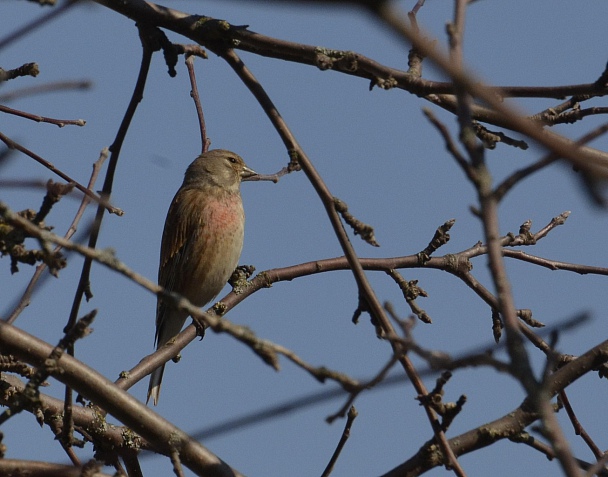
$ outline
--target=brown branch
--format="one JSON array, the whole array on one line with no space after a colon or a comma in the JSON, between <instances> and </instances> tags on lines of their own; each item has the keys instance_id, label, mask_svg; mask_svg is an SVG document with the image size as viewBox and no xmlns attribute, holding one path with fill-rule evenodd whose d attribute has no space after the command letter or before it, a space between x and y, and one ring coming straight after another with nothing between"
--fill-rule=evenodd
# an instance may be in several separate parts
<instances>
[{"instance_id":1,"label":"brown branch","mask_svg":"<svg viewBox=\"0 0 608 477\"><path fill-rule=\"evenodd\" d=\"M86 121L82 119L72 120L65 120L50 118L29 113L7 107L3 105L0 105L0 112L11 114L28 119L38 122L43 122L52 124L56 125L61 128L67 125L71 125L84 126L86 123Z\"/></svg>"},{"instance_id":2,"label":"brown branch","mask_svg":"<svg viewBox=\"0 0 608 477\"><path fill-rule=\"evenodd\" d=\"M412 75L418 78L422 78L422 64L425 56L419 51L415 43L414 43L408 53L408 69L407 73ZM408 16L412 29L419 32L416 15L419 10L424 4L425 0L418 0L416 4L408 14Z\"/></svg>"},{"instance_id":3,"label":"brown branch","mask_svg":"<svg viewBox=\"0 0 608 477\"><path fill-rule=\"evenodd\" d=\"M447 127L439 120L431 110L427 108L423 108L423 112L427 118L443 138L446 150L447 150L471 182L472 181L476 180L475 172L468 162L465 156L464 156L455 142L452 138Z\"/></svg>"},{"instance_id":4,"label":"brown branch","mask_svg":"<svg viewBox=\"0 0 608 477\"><path fill-rule=\"evenodd\" d=\"M443 270L455 275L462 280L493 308L497 307L494 296L473 278L469 272L470 268L469 258L487 254L487 248L480 243L473 247L461 252L440 257L433 257L422 266L417 255L387 258L359 258L361 265L364 269L385 272L390 269L403 268L429 268ZM168 299L178 300L177 296L166 292L154 282L134 272L116 258L111 251L94 249L77 244L44 230L39 229L31 223L8 209L4 204L0 203L0 214L6 221L22 228L29 234L41 240L54 243L69 250L76 251L88 259L96 261L125 276L155 294L161 294ZM289 281L296 278L330 271L349 270L350 264L344 256L328 259L318 260L284 268L268 270L260 273L236 294L232 293L222 300L224 310L229 310L257 291L279 281ZM204 320L206 315L197 308L187 305L184 301L181 305ZM608 270L598 267L587 267L585 273L605 275ZM518 238L508 235L501 239L502 246L514 242ZM503 248L504 256L509 256L511 251ZM553 221L537 234L543 233L547 227L552 227Z\"/></svg>"},{"instance_id":5,"label":"brown branch","mask_svg":"<svg viewBox=\"0 0 608 477\"><path fill-rule=\"evenodd\" d=\"M565 390L559 392L559 399L566 411L576 435L580 435L589 448L593 453L596 459L599 460L603 458L604 454L589 435L584 428L578 419L570 403Z\"/></svg>"},{"instance_id":6,"label":"brown branch","mask_svg":"<svg viewBox=\"0 0 608 477\"><path fill-rule=\"evenodd\" d=\"M73 410L73 417L76 430L84 436L86 441L93 443L98 450L104 449L106 445L119 453L128 450L152 450L150 444L126 427L114 426L100 426L100 416L99 409L86 406L76 406ZM59 439L62 432L62 418L65 402L40 392L39 397L41 417L44 422ZM0 394L0 403L5 406L11 407L16 405L25 389L25 384L14 376L4 373L2 377L2 386Z\"/></svg>"},{"instance_id":7,"label":"brown branch","mask_svg":"<svg viewBox=\"0 0 608 477\"><path fill-rule=\"evenodd\" d=\"M30 34L36 29L41 27L58 16L59 16L67 11L73 6L77 4L79 0L67 0L58 7L42 15L28 23L20 27L0 40L0 50L15 41L28 34Z\"/></svg>"},{"instance_id":8,"label":"brown branch","mask_svg":"<svg viewBox=\"0 0 608 477\"><path fill-rule=\"evenodd\" d=\"M91 260L95 260L124 275L152 292L176 301L177 305L187 310L192 316L202 319L205 324L218 331L227 332L244 342L262 344L254 349L262 357L275 346L265 341L252 341L252 334L245 328L230 324L227 320L217 317L213 314L205 314L182 298L173 296L151 281L137 274L120 262L108 251L91 249L71 242L46 231L39 229L10 211L0 203L0 211L9 222L18 224L31 234L43 240L47 240L80 253ZM261 288L267 288L272 282L290 280L297 277L334 270L349 269L349 263L343 256L339 258L315 261L281 269L271 270L258 274L239 294L231 293L222 300L223 308L229 310L248 296ZM126 372L124 377L128 382L123 387L129 387L149 373L160 364L167 361L178 354L180 350L197 337L193 326L189 326L176 340L174 345L165 347L155 353L153 357L145 360L130 372ZM455 264L454 254L443 257L431 258L423 267L434 268L445 270L458 276L493 308L498 308L498 303L495 297L469 274L462 271L468 268L466 260L462 260L464 268ZM388 268L412 268L421 266L417 256L384 259L360 259L363 267L368 270L379 270L384 271ZM325 373L319 374L315 368L309 366L304 368L318 379L326 377L338 380L347 390L353 383L347 380L343 381L339 374ZM471 255L486 253L480 245L461 253ZM279 347L273 351L284 354L298 364L298 360L292 358ZM506 237L502 240L512 240L512 237ZM517 310L518 315L522 314L523 310ZM527 330L524 326L521 331Z\"/></svg>"},{"instance_id":9,"label":"brown branch","mask_svg":"<svg viewBox=\"0 0 608 477\"><path fill-rule=\"evenodd\" d=\"M417 400L421 403L428 403L443 418L441 423L442 429L446 432L457 416L462 410L467 399L465 395L461 395L455 403L450 402L445 403L443 399L444 392L444 388L453 375L450 371L444 371L436 380L436 384L434 389L424 396L417 396Z\"/></svg>"},{"instance_id":10,"label":"brown branch","mask_svg":"<svg viewBox=\"0 0 608 477\"><path fill-rule=\"evenodd\" d=\"M387 273L395 282L401 290L404 298L409 306L412 313L421 321L428 324L432 324L432 320L425 310L420 307L417 303L416 300L419 296L428 297L428 295L422 288L418 286L418 280L413 280L407 281L400 273L393 269L387 271Z\"/></svg>"},{"instance_id":11,"label":"brown branch","mask_svg":"<svg viewBox=\"0 0 608 477\"><path fill-rule=\"evenodd\" d=\"M45 380L57 369L59 361L67 347L73 344L77 339L81 339L90 332L89 327L95 316L98 311L94 310L79 320L76 324L59 342L50 352L44 362L29 379L28 382L16 403L0 415L0 426L9 419L25 409L31 410L35 415L40 408L39 389Z\"/></svg>"},{"instance_id":12,"label":"brown branch","mask_svg":"<svg viewBox=\"0 0 608 477\"><path fill-rule=\"evenodd\" d=\"M604 276L608 275L608 268L591 266L587 265L564 262L548 259L528 254L527 252L504 249L502 253L506 257L512 258L537 265L553 270L562 270L574 272L583 275L587 274L604 275Z\"/></svg>"},{"instance_id":13,"label":"brown branch","mask_svg":"<svg viewBox=\"0 0 608 477\"><path fill-rule=\"evenodd\" d=\"M199 475L237 477L243 475L231 468L208 450L185 433L95 371L71 356L64 354L51 374L54 378L75 390L85 398L93 402L150 442L157 451L168 456L175 448L180 450L181 463ZM51 346L35 337L1 321L0 322L0 342L3 352L13 354L18 358L35 366L42 366L52 350Z\"/></svg>"},{"instance_id":14,"label":"brown branch","mask_svg":"<svg viewBox=\"0 0 608 477\"><path fill-rule=\"evenodd\" d=\"M323 204L333 229L349 263L361 294L365 298L373 316L389 330L390 324L384 313L381 305L368 281L336 210L333 196L318 172L285 123L274 104L261 85L250 71L232 49L228 49L220 54L234 70L256 98L276 129L285 144L288 151L297 157L297 162L304 172L315 189Z\"/></svg>"},{"instance_id":15,"label":"brown branch","mask_svg":"<svg viewBox=\"0 0 608 477\"><path fill-rule=\"evenodd\" d=\"M567 112L565 112L550 118L550 119L544 121L550 125L563 124L571 124L581 120L586 117L591 116L608 114L608 107L592 107L583 109L579 107Z\"/></svg>"},{"instance_id":16,"label":"brown branch","mask_svg":"<svg viewBox=\"0 0 608 477\"><path fill-rule=\"evenodd\" d=\"M272 102L260 84L232 49L228 49L219 53L229 64L254 95L274 125L289 151L294 153L300 166L307 176L322 201L335 233L345 254L359 290L359 296L365 300L365 304L373 319L383 331L384 335L389 341L395 355L419 394L426 394L426 389L409 358L403 354L395 332L365 274L361 263L352 246L336 210L334 199L323 180L310 160L293 136ZM428 406L424 406L426 413L440 446L449 455L446 438L441 429L434 411ZM450 458L450 465L457 466L456 462Z\"/></svg>"},{"instance_id":17,"label":"brown branch","mask_svg":"<svg viewBox=\"0 0 608 477\"><path fill-rule=\"evenodd\" d=\"M142 99L145 85L153 52L160 49L159 41L154 42L154 30L147 29L140 27L140 39L142 43L142 58L138 76L132 96L114 141L110 147L111 155L102 190L102 197L108 199L111 195L116 170L121 148L138 105ZM92 259L85 259L66 328L70 328L74 323L78 315L82 297L86 295L87 299L91 297L90 283L89 279L92 265ZM104 208L98 207L89 239L88 245L92 250L96 247L104 215Z\"/></svg>"},{"instance_id":18,"label":"brown branch","mask_svg":"<svg viewBox=\"0 0 608 477\"><path fill-rule=\"evenodd\" d=\"M547 459L552 460L557 457L552 447L536 438L531 436L526 432L522 432L518 435L509 437L509 440L516 443L522 443L537 451L541 452ZM608 477L608 470L602 468L603 466L600 460L600 465L596 467L597 463L594 465L580 459L575 459L580 468L587 471L586 476L591 477L595 475L602 477Z\"/></svg>"},{"instance_id":19,"label":"brown branch","mask_svg":"<svg viewBox=\"0 0 608 477\"><path fill-rule=\"evenodd\" d=\"M14 69L9 70L5 70L0 67L0 83L20 77L26 76L30 76L35 77L40 73L38 63L26 63L19 67Z\"/></svg>"},{"instance_id":20,"label":"brown branch","mask_svg":"<svg viewBox=\"0 0 608 477\"><path fill-rule=\"evenodd\" d=\"M579 465L573 455L568 441L565 436L557 420L555 410L553 405L547 397L542 395L544 391L540 390L541 395L536 398L538 402L537 406L541 415L542 433L548 440L551 444L557 459L561 465L565 475L568 477L580 477Z\"/></svg>"},{"instance_id":21,"label":"brown branch","mask_svg":"<svg viewBox=\"0 0 608 477\"><path fill-rule=\"evenodd\" d=\"M121 209L113 206L106 200L85 187L57 168L52 164L23 146L4 135L5 134L0 133L0 140L4 142L9 149L15 149L30 157L69 183L73 183L75 187L97 203L98 203L102 210L107 210L111 213L121 216L125 213Z\"/></svg>"},{"instance_id":22,"label":"brown branch","mask_svg":"<svg viewBox=\"0 0 608 477\"><path fill-rule=\"evenodd\" d=\"M383 381L387 377L388 373L397 362L397 358L393 356L374 377L362 383L354 389L351 389L347 400L343 406L335 413L327 417L326 420L329 424L333 423L336 419L344 417L353 404L358 395L365 390L371 389Z\"/></svg>"},{"instance_id":23,"label":"brown branch","mask_svg":"<svg viewBox=\"0 0 608 477\"><path fill-rule=\"evenodd\" d=\"M524 168L515 171L502 181L495 189L494 193L498 201L501 201L508 192L518 183L530 175L546 167L556 161L559 157L553 153L549 153L534 163ZM575 144L582 145L586 144L608 132L608 123L605 123L586 134L577 140Z\"/></svg>"},{"instance_id":24,"label":"brown branch","mask_svg":"<svg viewBox=\"0 0 608 477\"><path fill-rule=\"evenodd\" d=\"M153 53L167 46L168 40L154 28L138 25L140 39L142 46L142 57L137 80L131 98L124 115L113 143L110 147L111 155L102 190L102 196L108 200L112 192L115 174L120 154L121 148L138 105L143 98L143 93ZM84 262L67 323L64 328L65 332L74 326L79 312L83 296L89 299L92 295L90 287L90 276L93 260L90 256L85 256ZM103 207L98 207L89 238L88 244L90 249L95 249L105 214ZM72 407L72 389L66 385L65 394L65 409L64 416L66 427L70 426ZM69 355L74 355L74 348L72 345L67 351Z\"/></svg>"},{"instance_id":25,"label":"brown branch","mask_svg":"<svg viewBox=\"0 0 608 477\"><path fill-rule=\"evenodd\" d=\"M518 408L498 419L466 432L449 440L450 446L458 457L488 446L503 439L519 435L526 427L539 418L538 414L534 410L527 398ZM545 390L551 398L581 377L608 361L608 341L604 341L550 375L547 380ZM442 461L434 459L436 452L428 442L413 456L405 462L383 475L383 477L402 477L406 475L419 475L439 465Z\"/></svg>"},{"instance_id":26,"label":"brown branch","mask_svg":"<svg viewBox=\"0 0 608 477\"><path fill-rule=\"evenodd\" d=\"M155 283L131 270L116 258L111 250L99 250L77 244L37 227L9 210L4 204L0 203L0 214L9 223L17 226L43 241L51 242L69 250L77 251L90 261L96 261L127 277L148 290L173 302L179 307L187 310L194 320L199 322L205 327L209 327L219 333L227 333L247 345L267 363L278 370L277 354L281 354L308 372L321 382L331 379L339 383L348 391L359 384L347 375L322 367L315 367L307 363L287 348L256 337L247 327L234 324L214 312L214 307L205 312L194 306L185 298L164 289ZM135 383L161 364L176 356L190 342L196 338L196 332L192 326L185 330L172 344L162 348L144 360L130 372L126 372L124 378L120 380L121 386L126 389ZM224 310L231 309L222 302ZM66 396L66 403L71 402Z\"/></svg>"},{"instance_id":27,"label":"brown branch","mask_svg":"<svg viewBox=\"0 0 608 477\"><path fill-rule=\"evenodd\" d=\"M110 475L105 473L100 472L101 465L96 469L86 469L86 475L84 467L80 467L28 460L4 459L0 459L0 474L7 476L27 475L29 477L80 477L84 475L88 477L110 477Z\"/></svg>"},{"instance_id":28,"label":"brown branch","mask_svg":"<svg viewBox=\"0 0 608 477\"><path fill-rule=\"evenodd\" d=\"M194 59L195 55L191 53L186 53L186 60L185 62L188 70L191 86L191 96L194 102L200 129L201 143L201 152L204 153L208 151L211 142L207 136L205 120L198 90L194 67Z\"/></svg>"},{"instance_id":29,"label":"brown branch","mask_svg":"<svg viewBox=\"0 0 608 477\"><path fill-rule=\"evenodd\" d=\"M519 114L510 107L502 102L503 95L497 94L492 88L488 88L473 75L457 64L452 64L449 57L435 49L428 42L420 45L422 53L427 56L452 79L456 88L461 88L474 97L488 104L494 112L503 117L499 121L502 126L526 134L540 144L559 156L566 159L589 174L605 178L608 177L608 154L585 147L578 147L571 141L557 134L545 130L533 121ZM394 7L392 3L384 3L376 12L382 20L402 38L410 42L421 42L420 33L410 28L407 21L398 8ZM453 112L458 113L458 102L454 98L444 97L445 103L441 107L446 107ZM596 82L592 90L597 92L597 88L606 88L606 85ZM478 119L473 113L473 119ZM496 120L493 124L500 124Z\"/></svg>"},{"instance_id":30,"label":"brown branch","mask_svg":"<svg viewBox=\"0 0 608 477\"><path fill-rule=\"evenodd\" d=\"M90 251L86 249L86 247L77 246L71 243L72 248L77 249L80 247L80 251L87 253L92 256L98 254L99 254L97 258L101 261L103 260L110 264L115 264L115 260L107 257L101 258L105 255L98 253L101 251L94 250ZM314 269L318 272L328 268L326 267L315 265ZM417 265L418 263L417 257L411 257L412 265ZM437 259L432 259L426 266L432 266L434 261L437 261ZM147 284L154 289L155 285L150 282ZM346 266L347 264L345 260L343 260L343 266ZM61 243L57 238L53 239Z\"/></svg>"},{"instance_id":31,"label":"brown branch","mask_svg":"<svg viewBox=\"0 0 608 477\"><path fill-rule=\"evenodd\" d=\"M191 434L199 440L204 440L271 419L292 412L298 411L334 399L342 397L344 390L335 388L307 394L301 397L281 402L247 414L231 418L223 423L215 424ZM464 354L459 355L453 358L440 351L432 351L420 349L410 338L406 344L407 351L414 352L428 363L428 367L420 371L421 376L426 377L435 376L439 370L453 370L466 367L488 366L502 373L510 374L508 363L504 363L491 357L491 352L502 346L483 345L475 348ZM377 389L389 386L403 386L407 381L400 375L395 373L389 376L384 375L396 362L394 355L387 364L374 378L367 380L362 380L362 390L369 388ZM556 331L567 331L586 322L587 314L562 320L546 330L547 335ZM348 409L354 401L352 395L347 398L347 404L336 413L330 416L326 420L331 422L340 417L344 417ZM576 358L569 355L568 359L560 360L560 365L567 364Z\"/></svg>"},{"instance_id":32,"label":"brown branch","mask_svg":"<svg viewBox=\"0 0 608 477\"><path fill-rule=\"evenodd\" d=\"M374 247L380 247L379 243L376 241L373 227L358 220L348 211L348 207L346 203L338 198L334 196L334 205L337 212L341 215L344 220L353 230L355 235L360 235L363 240Z\"/></svg>"},{"instance_id":33,"label":"brown branch","mask_svg":"<svg viewBox=\"0 0 608 477\"><path fill-rule=\"evenodd\" d=\"M418 253L419 259L422 264L426 263L430 259L431 255L435 252L441 247L449 242L450 238L449 231L452 228L456 221L455 219L450 219L436 229L435 233L433 237L425 249Z\"/></svg>"},{"instance_id":34,"label":"brown branch","mask_svg":"<svg viewBox=\"0 0 608 477\"><path fill-rule=\"evenodd\" d=\"M138 456L138 452L134 449L130 449L129 452L122 452L121 456L125 465L126 471L122 470L122 466L120 466L118 462L115 466L119 472L118 473L125 477L144 477L139 461Z\"/></svg>"},{"instance_id":35,"label":"brown branch","mask_svg":"<svg viewBox=\"0 0 608 477\"><path fill-rule=\"evenodd\" d=\"M608 154L588 147L577 147L567 138L545 130L537 123L516 113L507 105L501 102L501 98L510 96L529 97L561 97L586 94L602 95L607 93L608 87L600 82L562 87L544 88L485 87L478 79L450 63L448 57L435 50L423 36L406 25L400 11L391 7L391 2L382 3L373 11L378 14L400 35L417 45L421 54L425 55L452 78L454 84L423 81L405 72L385 67L356 53L339 51L280 40L252 32L241 26L234 26L225 21L197 15L191 15L141 0L133 0L127 3L114 0L95 0L99 3L137 21L144 22L177 32L219 54L233 47L264 56L334 69L344 73L367 78L374 83L394 85L426 98L448 109L457 107L456 102L448 97L455 92L455 87L462 88L476 98L490 105L493 110L491 122L478 115L477 106L471 108L473 118L523 133L558 155L567 159L581 169L601 177L608 177ZM439 98L431 95L445 95ZM437 103L436 99L441 99L442 103Z\"/></svg>"},{"instance_id":36,"label":"brown branch","mask_svg":"<svg viewBox=\"0 0 608 477\"><path fill-rule=\"evenodd\" d=\"M42 263L37 268L21 298L6 319L9 324L13 323L24 309L30 304L32 295L36 285L42 276L42 274L46 268L46 264ZM72 222L64 236L67 241L76 233L78 225L83 215L86 208L90 201L88 196L84 196ZM103 148L98 159L93 165L93 169L92 174L87 185L88 189L92 190L99 174L101 171L101 167L107 158L108 150ZM55 253L60 251L61 247L57 246L54 251Z\"/></svg>"},{"instance_id":37,"label":"brown branch","mask_svg":"<svg viewBox=\"0 0 608 477\"><path fill-rule=\"evenodd\" d=\"M328 464L322 474L322 477L328 477L332 472L336 462L347 441L350 436L350 432L352 425L354 421L358 415L358 413L354 406L351 406L348 413L347 418L344 429L339 442Z\"/></svg>"},{"instance_id":38,"label":"brown branch","mask_svg":"<svg viewBox=\"0 0 608 477\"><path fill-rule=\"evenodd\" d=\"M469 94L479 95L480 88L467 83L472 77L463 78L464 74L458 45L464 19L465 2L457 0L456 5L456 26L447 29L452 39L450 70L441 65L452 77L460 89L457 95L457 112L460 129L460 140L467 151L469 157L467 162L472 168L474 174L467 174L476 190L480 206L480 214L488 249L488 262L493 283L496 290L497 308L506 330L506 345L510 360L511 372L520 382L528 394L533 409L540 414L545 434L552 443L562 467L568 476L573 477L577 475L576 464L551 408L543 384L536 381L520 330L517 314L500 242L498 215L498 202L492 190L492 177L486 165L483 147L477 140L472 126ZM399 22L393 17L389 18L388 10L384 10L384 20L409 39L412 35L407 29L404 21ZM525 224L521 227L520 235L528 239L530 235L530 224ZM488 101L496 111L500 109L500 103ZM439 54L432 58L437 62L446 61Z\"/></svg>"},{"instance_id":39,"label":"brown branch","mask_svg":"<svg viewBox=\"0 0 608 477\"><path fill-rule=\"evenodd\" d=\"M498 217L498 203L492 192L492 179L483 159L477 162L473 159L477 179L474 183L476 188L481 208L481 217L487 244L488 262L498 302L498 310L505 325L507 342L507 349L517 378L530 395L535 395L538 389L526 350L523 344L523 339L520 334L516 310L510 284L506 270L502 253L502 245L500 241Z\"/></svg>"},{"instance_id":40,"label":"brown branch","mask_svg":"<svg viewBox=\"0 0 608 477\"><path fill-rule=\"evenodd\" d=\"M57 92L67 90L86 90L92 88L92 82L88 80L68 80L64 81L49 82L45 84L20 88L0 95L0 103L6 103L19 98L33 96L39 94L45 94L51 92Z\"/></svg>"},{"instance_id":41,"label":"brown branch","mask_svg":"<svg viewBox=\"0 0 608 477\"><path fill-rule=\"evenodd\" d=\"M476 135L482 142L484 146L489 149L494 149L499 142L523 150L527 150L529 147L526 141L513 139L500 131L491 131L487 128L476 121L473 121L472 125Z\"/></svg>"}]
</instances>

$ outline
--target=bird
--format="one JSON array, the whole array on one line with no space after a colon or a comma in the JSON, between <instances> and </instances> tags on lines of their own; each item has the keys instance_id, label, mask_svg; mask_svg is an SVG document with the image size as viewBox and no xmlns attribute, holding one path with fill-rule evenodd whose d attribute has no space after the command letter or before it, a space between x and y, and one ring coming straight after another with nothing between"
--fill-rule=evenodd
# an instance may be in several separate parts
<instances>
[{"instance_id":1,"label":"bird","mask_svg":"<svg viewBox=\"0 0 608 477\"><path fill-rule=\"evenodd\" d=\"M217 149L202 153L190 164L185 173L183 183L173 198L166 217L161 244L158 283L167 291L176 293L186 298L195 306L202 307L215 298L225 285L238 264L243 245L245 216L240 191L241 181L250 179L258 174L248 167L240 156L227 150ZM179 334L189 314L177 308L159 296L157 303L155 346L159 349ZM152 398L154 405L158 403L164 368L164 364L151 373L146 403Z\"/></svg>"}]
</instances>

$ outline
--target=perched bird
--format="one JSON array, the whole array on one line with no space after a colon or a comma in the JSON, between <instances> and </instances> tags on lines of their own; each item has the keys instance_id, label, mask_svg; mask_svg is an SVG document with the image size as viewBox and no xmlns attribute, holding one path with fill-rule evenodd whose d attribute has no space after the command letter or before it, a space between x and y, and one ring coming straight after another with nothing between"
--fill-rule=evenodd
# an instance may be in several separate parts
<instances>
[{"instance_id":1,"label":"perched bird","mask_svg":"<svg viewBox=\"0 0 608 477\"><path fill-rule=\"evenodd\" d=\"M240 191L240 182L257 174L248 167L240 156L227 150L212 150L202 154L191 163L186 172L183 183L173 199L166 217L162 240L158 278L159 284L168 290L182 295L195 305L201 307L213 300L223 288L238 264L244 240L244 213ZM159 298L157 304L155 345L158 349L179 334L188 316L187 312L178 310L169 303ZM155 406L158 402L164 368L164 364L151 373L147 401L152 397Z\"/></svg>"}]
</instances>

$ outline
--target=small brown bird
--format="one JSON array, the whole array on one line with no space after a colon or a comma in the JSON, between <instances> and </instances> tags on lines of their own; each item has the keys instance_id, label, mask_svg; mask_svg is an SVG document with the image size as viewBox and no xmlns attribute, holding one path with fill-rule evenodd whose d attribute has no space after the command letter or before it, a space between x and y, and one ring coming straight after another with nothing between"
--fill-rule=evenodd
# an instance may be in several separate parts
<instances>
[{"instance_id":1,"label":"small brown bird","mask_svg":"<svg viewBox=\"0 0 608 477\"><path fill-rule=\"evenodd\" d=\"M162 239L158 280L159 284L168 290L182 295L195 305L201 307L213 300L223 288L238 264L244 240L244 213L240 191L240 182L257 174L252 169L248 168L240 156L227 150L212 150L202 154L189 165L183 183L173 199L166 218ZM188 316L187 312L178 310L159 298L157 305L155 344L158 349L179 334ZM164 364L152 372L150 379L147 401L152 397L155 406L158 402L164 368Z\"/></svg>"}]
</instances>

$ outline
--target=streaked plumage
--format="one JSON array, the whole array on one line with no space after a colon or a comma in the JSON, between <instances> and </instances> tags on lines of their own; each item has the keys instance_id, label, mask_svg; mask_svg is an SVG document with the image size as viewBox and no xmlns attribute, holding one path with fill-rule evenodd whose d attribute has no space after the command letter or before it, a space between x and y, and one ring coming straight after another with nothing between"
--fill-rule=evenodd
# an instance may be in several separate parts
<instances>
[{"instance_id":1,"label":"streaked plumage","mask_svg":"<svg viewBox=\"0 0 608 477\"><path fill-rule=\"evenodd\" d=\"M189 299L194 305L201 307L213 300L222 289L238 264L243 244L244 232L244 214L240 191L240 183L255 174L237 154L224 150L213 150L201 155L191 163L185 174L184 182L173 199L166 218L161 247L158 281L160 285ZM159 299L157 305L156 328L156 348L160 348L180 332L188 316L186 312L179 311ZM152 397L155 406L158 401L164 368L164 364L151 374L147 400Z\"/></svg>"}]
</instances>

